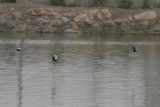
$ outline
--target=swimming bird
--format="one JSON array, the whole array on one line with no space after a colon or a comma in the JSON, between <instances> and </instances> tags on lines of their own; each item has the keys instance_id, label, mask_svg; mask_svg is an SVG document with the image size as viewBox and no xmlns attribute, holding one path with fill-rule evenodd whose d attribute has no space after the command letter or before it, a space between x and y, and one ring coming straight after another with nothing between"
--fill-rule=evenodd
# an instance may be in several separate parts
<instances>
[{"instance_id":1,"label":"swimming bird","mask_svg":"<svg viewBox=\"0 0 160 107\"><path fill-rule=\"evenodd\" d=\"M16 48L16 51L21 51L21 48Z\"/></svg>"},{"instance_id":2,"label":"swimming bird","mask_svg":"<svg viewBox=\"0 0 160 107\"><path fill-rule=\"evenodd\" d=\"M130 44L129 44L131 47L133 52L137 52L138 51L136 47Z\"/></svg>"},{"instance_id":3,"label":"swimming bird","mask_svg":"<svg viewBox=\"0 0 160 107\"><path fill-rule=\"evenodd\" d=\"M52 57L52 61L57 61L58 60L58 56L56 55L51 55Z\"/></svg>"}]
</instances>

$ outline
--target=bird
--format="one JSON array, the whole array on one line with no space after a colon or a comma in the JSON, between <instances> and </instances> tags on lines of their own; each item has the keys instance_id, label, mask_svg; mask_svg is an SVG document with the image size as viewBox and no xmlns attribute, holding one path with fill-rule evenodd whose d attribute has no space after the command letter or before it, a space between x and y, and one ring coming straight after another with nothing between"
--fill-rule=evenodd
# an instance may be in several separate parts
<instances>
[{"instance_id":1,"label":"bird","mask_svg":"<svg viewBox=\"0 0 160 107\"><path fill-rule=\"evenodd\" d=\"M54 55L50 54L52 58L52 61L57 61L58 60L58 56L56 55Z\"/></svg>"},{"instance_id":2,"label":"bird","mask_svg":"<svg viewBox=\"0 0 160 107\"><path fill-rule=\"evenodd\" d=\"M133 45L129 44L131 47L133 52L137 52L138 51L136 47Z\"/></svg>"},{"instance_id":3,"label":"bird","mask_svg":"<svg viewBox=\"0 0 160 107\"><path fill-rule=\"evenodd\" d=\"M21 48L16 48L16 51L21 51Z\"/></svg>"}]
</instances>

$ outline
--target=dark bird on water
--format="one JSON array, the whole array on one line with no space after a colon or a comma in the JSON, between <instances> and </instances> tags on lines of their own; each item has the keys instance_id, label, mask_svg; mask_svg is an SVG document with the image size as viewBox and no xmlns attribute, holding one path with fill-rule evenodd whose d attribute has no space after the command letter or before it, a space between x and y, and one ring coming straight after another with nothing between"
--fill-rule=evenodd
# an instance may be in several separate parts
<instances>
[{"instance_id":1,"label":"dark bird on water","mask_svg":"<svg viewBox=\"0 0 160 107\"><path fill-rule=\"evenodd\" d=\"M136 47L130 44L129 44L131 47L133 52L137 52L138 51Z\"/></svg>"},{"instance_id":2,"label":"dark bird on water","mask_svg":"<svg viewBox=\"0 0 160 107\"><path fill-rule=\"evenodd\" d=\"M52 61L57 61L58 60L58 56L56 55L51 55L52 57Z\"/></svg>"},{"instance_id":3,"label":"dark bird on water","mask_svg":"<svg viewBox=\"0 0 160 107\"><path fill-rule=\"evenodd\" d=\"M16 51L21 51L21 48L16 48Z\"/></svg>"}]
</instances>

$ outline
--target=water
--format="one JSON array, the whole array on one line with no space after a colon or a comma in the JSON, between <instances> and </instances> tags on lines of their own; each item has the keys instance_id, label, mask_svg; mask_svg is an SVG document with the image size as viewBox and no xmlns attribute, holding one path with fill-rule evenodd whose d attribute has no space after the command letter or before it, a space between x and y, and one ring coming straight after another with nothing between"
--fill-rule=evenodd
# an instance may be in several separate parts
<instances>
[{"instance_id":1,"label":"water","mask_svg":"<svg viewBox=\"0 0 160 107\"><path fill-rule=\"evenodd\" d=\"M160 107L160 56L160 36L124 35L64 35L42 34L20 34L0 33L0 103L1 107ZM52 63L50 53L58 54L59 60ZM134 44L139 49L137 53L132 52L128 44ZM18 47L22 48L21 52L14 51Z\"/></svg>"}]
</instances>

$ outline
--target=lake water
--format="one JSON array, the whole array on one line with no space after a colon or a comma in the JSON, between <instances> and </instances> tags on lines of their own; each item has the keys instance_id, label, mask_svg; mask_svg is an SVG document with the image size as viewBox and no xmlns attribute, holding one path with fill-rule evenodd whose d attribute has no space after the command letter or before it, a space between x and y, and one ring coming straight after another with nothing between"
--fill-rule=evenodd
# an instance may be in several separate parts
<instances>
[{"instance_id":1,"label":"lake water","mask_svg":"<svg viewBox=\"0 0 160 107\"><path fill-rule=\"evenodd\" d=\"M151 36L135 35L66 35L44 34L28 34L0 33L0 107L160 107L160 36L158 35ZM57 62L52 62L50 54L57 54L59 58ZM134 53L132 52L130 46L127 44L133 44L138 48L138 52ZM18 47L22 48L21 52L14 51Z\"/></svg>"}]
</instances>

